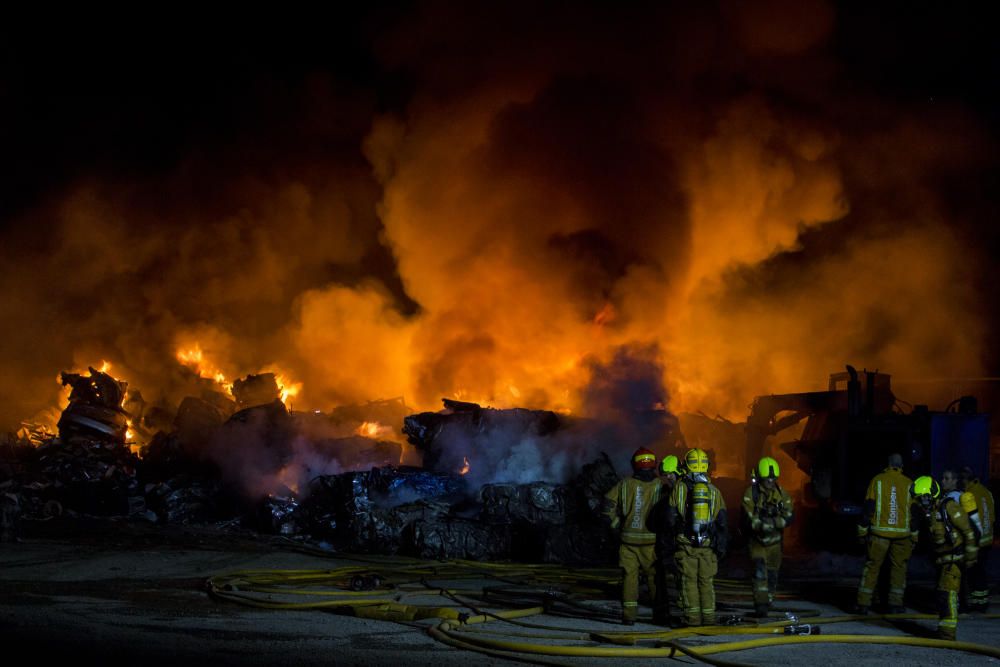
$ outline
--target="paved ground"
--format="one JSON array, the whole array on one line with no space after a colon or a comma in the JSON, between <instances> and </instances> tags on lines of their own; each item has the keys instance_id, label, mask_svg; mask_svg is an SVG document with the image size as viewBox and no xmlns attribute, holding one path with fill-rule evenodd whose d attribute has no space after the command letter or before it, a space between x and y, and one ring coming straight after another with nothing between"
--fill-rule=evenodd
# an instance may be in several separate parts
<instances>
[{"instance_id":1,"label":"paved ground","mask_svg":"<svg viewBox=\"0 0 1000 667\"><path fill-rule=\"evenodd\" d=\"M0 544L0 644L11 657L14 647L27 649L33 661L57 659L72 665L96 663L104 664L389 665L498 665L512 662L445 646L426 634L427 622L410 625L365 619L321 610L272 610L251 608L209 597L204 586L208 576L245 569L326 569L353 562L311 553L304 553L249 536L236 536L205 529L148 527L99 522L34 527L20 544ZM812 663L874 665L896 662L908 665L990 665L1000 661L958 652L898 646L825 644L761 648L719 656L729 661L770 666ZM797 597L780 601L782 609L815 610L837 616L850 601L859 559L813 554L793 557L786 572ZM932 621L884 623L847 623L824 626L824 634L931 635ZM959 640L1000 646L1000 621L972 616L960 620ZM915 559L908 601L919 611L931 611L932 573L928 563ZM586 631L616 631L624 628L613 623L546 614L525 619L532 623ZM623 658L547 659L561 664L647 664L649 659ZM407 599L414 604L443 605L446 600L432 593ZM746 566L737 555L728 562L726 574L742 577ZM495 621L476 630L528 631ZM692 644L753 638L747 636L687 639ZM640 623L633 629L654 631L663 629ZM462 581L462 587L476 586L478 582ZM609 600L603 606L611 610L615 604Z\"/></svg>"}]
</instances>

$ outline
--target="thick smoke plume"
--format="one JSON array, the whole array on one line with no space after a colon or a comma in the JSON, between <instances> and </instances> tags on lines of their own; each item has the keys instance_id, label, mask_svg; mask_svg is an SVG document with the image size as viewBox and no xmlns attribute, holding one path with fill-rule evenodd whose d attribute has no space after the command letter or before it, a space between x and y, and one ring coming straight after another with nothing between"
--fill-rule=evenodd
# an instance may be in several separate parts
<instances>
[{"instance_id":1,"label":"thick smoke plume","mask_svg":"<svg viewBox=\"0 0 1000 667\"><path fill-rule=\"evenodd\" d=\"M291 406L312 409L400 395L415 409L436 410L441 397L601 416L610 386L622 378L642 389L643 403L742 419L754 394L817 389L845 363L925 377L981 374L991 324L979 298L982 257L972 239L954 230L974 213L951 206L940 185L977 169L989 157L992 138L962 109L946 102L930 110L846 84L839 18L830 5L820 0L641 8L512 5L486 10L425 2L374 29L376 75L402 77L393 103L378 102L365 86L310 73L286 87L256 87L235 114L249 131L191 147L165 167L135 175L86 170L55 193L10 215L1 241L0 297L8 331L0 347L0 416L8 429L58 402L57 372L106 361L148 399L176 403L202 376L228 382L249 372L274 371L301 387ZM555 475L560 460L534 461L527 443L505 443L510 467Z\"/></svg>"}]
</instances>

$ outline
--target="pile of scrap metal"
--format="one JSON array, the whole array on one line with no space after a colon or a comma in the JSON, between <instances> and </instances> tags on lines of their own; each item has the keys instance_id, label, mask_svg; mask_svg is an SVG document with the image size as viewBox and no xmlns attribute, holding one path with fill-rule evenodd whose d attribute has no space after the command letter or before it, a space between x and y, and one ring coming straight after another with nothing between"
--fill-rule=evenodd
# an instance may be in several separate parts
<instances>
[{"instance_id":1,"label":"pile of scrap metal","mask_svg":"<svg viewBox=\"0 0 1000 667\"><path fill-rule=\"evenodd\" d=\"M5 436L0 465L0 483L17 501L19 517L42 520L57 515L131 516L166 523L228 522L243 515L256 501L226 479L227 457L238 462L248 451L239 449L253 438L264 466L279 470L304 449L318 460L328 461L335 470L356 470L399 463L402 443L384 442L355 434L358 424L341 425L314 413L290 413L280 400L274 374L253 375L235 383L233 397L208 389L199 396L186 396L176 410L162 403L148 407L139 394L106 373L90 368L89 374L63 373L63 383L72 387L69 402L59 420L58 435L36 425ZM138 456L125 440L130 425L135 432L150 435ZM381 417L387 406L378 405L376 411Z\"/></svg>"},{"instance_id":2,"label":"pile of scrap metal","mask_svg":"<svg viewBox=\"0 0 1000 667\"><path fill-rule=\"evenodd\" d=\"M445 414L404 415L405 405L398 399L341 408L329 414L290 412L281 401L273 375L250 376L234 385L233 398L213 390L185 398L174 412L167 405L148 406L108 374L91 369L89 376L63 374L74 391L59 423L59 435L36 445L18 440L17 464L1 470L3 518L0 539L15 533L18 522L60 515L70 518L80 515L118 516L162 523L213 523L220 526L240 526L340 550L439 558L512 559L586 564L614 562L614 541L599 520L600 498L618 479L606 455L585 466L571 484L534 483L491 483L476 487L450 464L435 441L443 433L452 438L487 437L494 429L545 437L563 427L561 416L546 411L496 410L447 400ZM307 469L302 492L279 484L256 496L237 483L230 471L250 458L268 479L301 460L319 461L317 470ZM385 435L388 420L397 418L433 465L421 468L400 465L404 443L363 435L369 432ZM124 438L131 418L132 427L155 433L137 457Z\"/></svg>"},{"instance_id":3,"label":"pile of scrap metal","mask_svg":"<svg viewBox=\"0 0 1000 667\"><path fill-rule=\"evenodd\" d=\"M606 456L585 467L571 485L559 485L542 482L527 484L486 484L477 490L469 489L463 476L453 473L436 473L412 467L391 467L316 477L302 500L292 494L267 498L260 508L258 529L358 552L410 555L427 558L506 559L583 564L605 564L613 562L616 552L616 541L599 519L599 499L619 479Z\"/></svg>"},{"instance_id":4,"label":"pile of scrap metal","mask_svg":"<svg viewBox=\"0 0 1000 667\"><path fill-rule=\"evenodd\" d=\"M19 448L11 451L7 465L9 494L17 495L20 515L51 517L66 512L101 515L130 515L145 512L145 503L136 473L138 459L126 444L129 414L122 407L126 394L127 384L91 367L88 375L62 373L62 385L71 387L69 402L58 422L59 435L36 440L46 430L34 428L27 435L20 433Z\"/></svg>"}]
</instances>

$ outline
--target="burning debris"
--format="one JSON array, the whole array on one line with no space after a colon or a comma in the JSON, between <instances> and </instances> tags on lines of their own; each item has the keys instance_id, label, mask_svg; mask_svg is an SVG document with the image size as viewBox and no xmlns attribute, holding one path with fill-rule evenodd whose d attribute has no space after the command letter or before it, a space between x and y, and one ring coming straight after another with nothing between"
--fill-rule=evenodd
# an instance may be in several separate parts
<instances>
[{"instance_id":1,"label":"burning debris","mask_svg":"<svg viewBox=\"0 0 1000 667\"><path fill-rule=\"evenodd\" d=\"M113 443L125 444L129 416L122 406L127 392L127 383L119 381L107 374L90 367L88 377L75 373L62 373L61 378L62 386L70 386L72 390L69 397L69 404L63 412L58 424L59 434L62 439L68 441L78 437L97 439Z\"/></svg>"},{"instance_id":2,"label":"burning debris","mask_svg":"<svg viewBox=\"0 0 1000 667\"><path fill-rule=\"evenodd\" d=\"M444 410L435 413L427 412L405 417L403 430L409 441L423 453L425 467L432 470L445 471L462 470L468 464L467 455L471 453L453 445L457 442L468 443L479 437L488 437L503 432L504 438L545 437L556 432L562 425L559 415L551 411L518 409L500 410L482 407L474 403L443 399Z\"/></svg>"},{"instance_id":3,"label":"burning debris","mask_svg":"<svg viewBox=\"0 0 1000 667\"><path fill-rule=\"evenodd\" d=\"M281 388L273 372L248 376L231 384L231 396L211 388L183 399L175 411L163 403L152 405L107 373L90 367L89 375L63 373L62 380L73 389L59 421L58 436L38 428L9 439L3 473L3 535L12 540L19 522L59 515L117 516L163 523L231 523L236 520L263 533L326 544L336 549L440 558L486 558L557 559L567 562L608 562L610 538L597 520L600 496L618 479L606 455L583 466L574 484L513 480L481 483L484 473L503 469L497 460L510 442L544 442L550 450L574 442L571 420L550 411L518 409L502 410L446 399L444 412L411 415L401 399L343 406L328 413L290 411L281 399ZM400 465L408 446L401 441L403 433L424 457L425 467ZM131 449L134 433L149 443ZM390 424L403 424L402 434Z\"/></svg>"},{"instance_id":4,"label":"burning debris","mask_svg":"<svg viewBox=\"0 0 1000 667\"><path fill-rule=\"evenodd\" d=\"M281 393L274 373L265 373L256 375L249 375L245 378L236 380L232 386L232 394L241 409L272 403L276 401L281 402Z\"/></svg>"}]
</instances>

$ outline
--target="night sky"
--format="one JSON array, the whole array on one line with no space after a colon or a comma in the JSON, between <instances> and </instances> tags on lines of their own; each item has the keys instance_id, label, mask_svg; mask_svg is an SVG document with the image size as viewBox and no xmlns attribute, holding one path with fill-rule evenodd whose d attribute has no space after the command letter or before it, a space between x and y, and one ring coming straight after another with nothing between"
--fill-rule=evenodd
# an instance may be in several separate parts
<instances>
[{"instance_id":1,"label":"night sky","mask_svg":"<svg viewBox=\"0 0 1000 667\"><path fill-rule=\"evenodd\" d=\"M146 395L177 400L188 388L175 351L197 342L227 377L278 367L300 382L309 408L404 394L411 405L432 408L445 394L536 407L578 407L593 368L627 353L656 367L677 407L738 416L754 393L806 390L851 362L910 378L1000 376L1000 325L995 258L1000 251L996 81L1000 80L1000 46L980 4L774 2L757 3L472 3L413 2L335 10L335 16L252 16L247 23L204 25L192 17L136 21L129 27L5 23L0 29L0 307L6 330L0 348L0 425L10 427L58 401L57 372L107 360Z\"/></svg>"}]
</instances>

